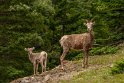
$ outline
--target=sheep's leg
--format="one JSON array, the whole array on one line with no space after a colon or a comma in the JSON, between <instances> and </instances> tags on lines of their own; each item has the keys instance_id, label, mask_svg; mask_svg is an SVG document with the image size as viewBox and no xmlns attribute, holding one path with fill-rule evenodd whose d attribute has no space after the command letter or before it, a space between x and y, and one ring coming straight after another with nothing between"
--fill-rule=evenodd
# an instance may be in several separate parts
<instances>
[{"instance_id":1,"label":"sheep's leg","mask_svg":"<svg viewBox=\"0 0 124 83\"><path fill-rule=\"evenodd\" d=\"M86 65L86 69L88 66L88 56L89 56L87 51L86 60L86 64L85 62Z\"/></svg>"},{"instance_id":2,"label":"sheep's leg","mask_svg":"<svg viewBox=\"0 0 124 83\"><path fill-rule=\"evenodd\" d=\"M88 50L84 50L85 55L84 53L84 55L83 66L85 68L89 67L88 66L88 55L89 57L88 53L89 51Z\"/></svg>"},{"instance_id":3,"label":"sheep's leg","mask_svg":"<svg viewBox=\"0 0 124 83\"><path fill-rule=\"evenodd\" d=\"M84 54L84 57L83 57L83 63L82 66L83 68L85 68L85 54ZM85 52L84 52L85 53Z\"/></svg>"},{"instance_id":4,"label":"sheep's leg","mask_svg":"<svg viewBox=\"0 0 124 83\"><path fill-rule=\"evenodd\" d=\"M87 50L86 53L86 62L85 63L87 69L88 66L88 60L89 54L89 50Z\"/></svg>"},{"instance_id":5,"label":"sheep's leg","mask_svg":"<svg viewBox=\"0 0 124 83\"><path fill-rule=\"evenodd\" d=\"M70 49L66 48L62 50L64 51L63 52L61 57L60 58L61 64L61 68L64 69L63 66L64 66L63 62L65 57L67 54L69 50Z\"/></svg>"}]
</instances>

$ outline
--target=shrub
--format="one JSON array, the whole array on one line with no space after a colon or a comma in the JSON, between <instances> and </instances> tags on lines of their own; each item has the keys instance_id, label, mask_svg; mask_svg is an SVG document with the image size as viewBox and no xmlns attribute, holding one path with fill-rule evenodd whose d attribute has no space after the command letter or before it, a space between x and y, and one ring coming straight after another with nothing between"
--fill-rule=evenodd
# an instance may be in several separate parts
<instances>
[{"instance_id":1,"label":"shrub","mask_svg":"<svg viewBox=\"0 0 124 83\"><path fill-rule=\"evenodd\" d=\"M120 61L116 62L116 63L111 69L111 74L119 74L124 73L124 60Z\"/></svg>"},{"instance_id":2,"label":"shrub","mask_svg":"<svg viewBox=\"0 0 124 83\"><path fill-rule=\"evenodd\" d=\"M18 70L12 67L12 66L8 66L10 67L7 67L6 74L7 72L8 78L13 79L20 77L21 77L26 73L22 70Z\"/></svg>"},{"instance_id":3,"label":"shrub","mask_svg":"<svg viewBox=\"0 0 124 83\"><path fill-rule=\"evenodd\" d=\"M47 68L49 69L51 69L58 65L59 65L60 59L60 53L55 51L50 52L52 53L48 53L48 61ZM48 68L48 67L49 67L50 68Z\"/></svg>"},{"instance_id":4,"label":"shrub","mask_svg":"<svg viewBox=\"0 0 124 83\"><path fill-rule=\"evenodd\" d=\"M106 46L104 47L99 47L91 48L93 49L89 52L93 55L97 55L106 54L112 54L116 53L119 48L118 47L110 46Z\"/></svg>"}]
</instances>

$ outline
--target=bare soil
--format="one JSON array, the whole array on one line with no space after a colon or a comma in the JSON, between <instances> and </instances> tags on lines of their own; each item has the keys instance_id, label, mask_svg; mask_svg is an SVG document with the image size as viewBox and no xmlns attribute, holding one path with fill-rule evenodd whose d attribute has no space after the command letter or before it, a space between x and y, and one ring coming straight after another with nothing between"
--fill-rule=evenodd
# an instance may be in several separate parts
<instances>
[{"instance_id":1,"label":"bare soil","mask_svg":"<svg viewBox=\"0 0 124 83\"><path fill-rule=\"evenodd\" d=\"M79 74L79 73L87 71L92 69L96 69L102 67L107 67L107 65L105 66L101 65L103 66L99 65L90 66L86 69L85 70L82 66L82 61L65 61L64 70L61 69L60 65L55 68L51 70L47 71L44 73L37 75L34 76L34 75L27 77L17 79L9 83L61 83L60 79L61 80L68 80L72 78L74 76ZM109 64L108 66L110 66Z\"/></svg>"}]
</instances>

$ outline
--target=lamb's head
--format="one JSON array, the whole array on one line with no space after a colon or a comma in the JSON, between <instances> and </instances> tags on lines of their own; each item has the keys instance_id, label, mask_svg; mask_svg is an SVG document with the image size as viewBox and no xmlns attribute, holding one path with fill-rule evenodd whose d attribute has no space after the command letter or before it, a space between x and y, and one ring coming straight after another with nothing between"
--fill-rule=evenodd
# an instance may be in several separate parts
<instances>
[{"instance_id":1,"label":"lamb's head","mask_svg":"<svg viewBox=\"0 0 124 83\"><path fill-rule=\"evenodd\" d=\"M32 53L32 51L36 48L33 47L31 48L25 48L25 52L26 51L30 53Z\"/></svg>"},{"instance_id":2,"label":"lamb's head","mask_svg":"<svg viewBox=\"0 0 124 83\"><path fill-rule=\"evenodd\" d=\"M87 21L83 24L86 26L87 26L88 33L89 31L90 33L93 29L93 25L96 23L91 20L85 20Z\"/></svg>"}]
</instances>

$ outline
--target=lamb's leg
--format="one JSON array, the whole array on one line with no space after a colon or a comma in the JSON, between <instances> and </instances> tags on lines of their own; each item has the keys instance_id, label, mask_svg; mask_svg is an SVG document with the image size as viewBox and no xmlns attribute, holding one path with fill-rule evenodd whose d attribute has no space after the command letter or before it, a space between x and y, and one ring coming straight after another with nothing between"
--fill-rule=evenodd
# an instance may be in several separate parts
<instances>
[{"instance_id":1,"label":"lamb's leg","mask_svg":"<svg viewBox=\"0 0 124 83\"><path fill-rule=\"evenodd\" d=\"M42 60L41 65L42 69L42 73L43 73L44 65Z\"/></svg>"},{"instance_id":2,"label":"lamb's leg","mask_svg":"<svg viewBox=\"0 0 124 83\"><path fill-rule=\"evenodd\" d=\"M69 48L64 48L63 51L62 56L60 58L61 64L61 68L64 69L63 66L64 66L63 62L65 57L67 54L69 50Z\"/></svg>"},{"instance_id":3,"label":"lamb's leg","mask_svg":"<svg viewBox=\"0 0 124 83\"><path fill-rule=\"evenodd\" d=\"M46 67L47 61L47 57L45 61L44 60L45 64L44 62L44 68L45 70L44 70L46 73Z\"/></svg>"},{"instance_id":4,"label":"lamb's leg","mask_svg":"<svg viewBox=\"0 0 124 83\"><path fill-rule=\"evenodd\" d=\"M36 74L38 74L38 65L40 64L36 63Z\"/></svg>"},{"instance_id":5,"label":"lamb's leg","mask_svg":"<svg viewBox=\"0 0 124 83\"><path fill-rule=\"evenodd\" d=\"M34 69L33 67L34 73L35 76L36 72L36 63L34 61L33 65Z\"/></svg>"}]
</instances>

